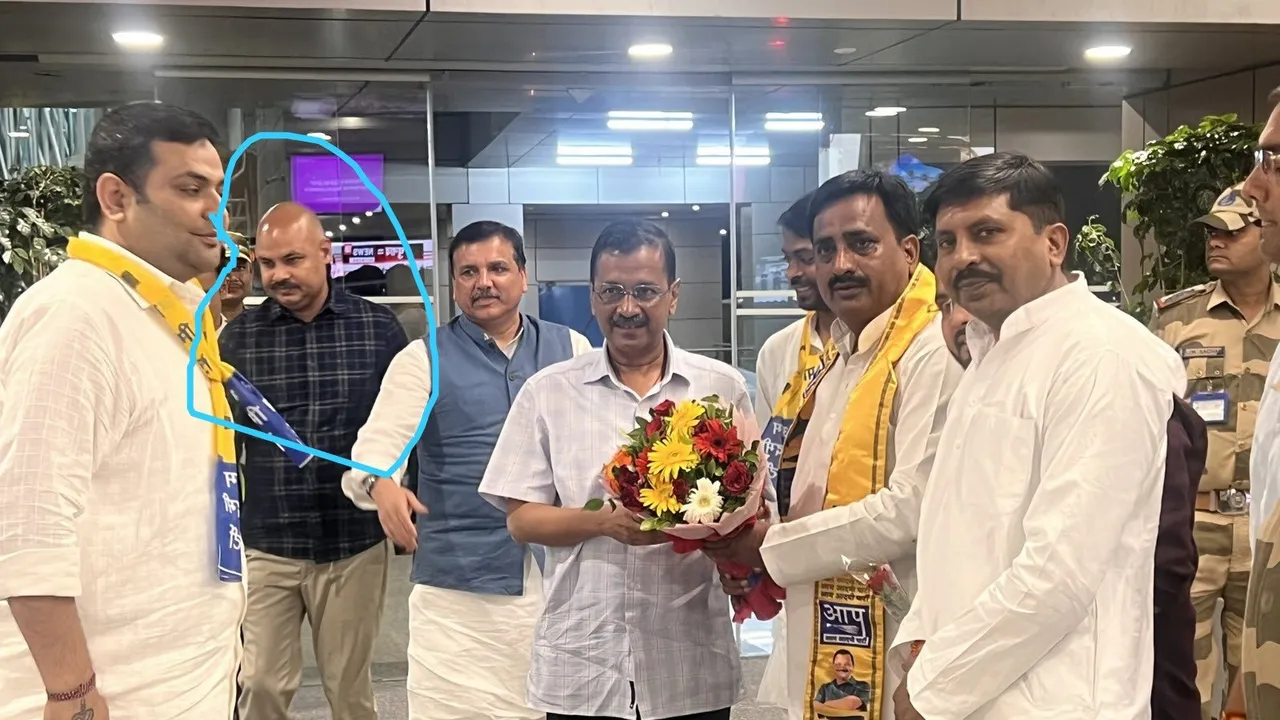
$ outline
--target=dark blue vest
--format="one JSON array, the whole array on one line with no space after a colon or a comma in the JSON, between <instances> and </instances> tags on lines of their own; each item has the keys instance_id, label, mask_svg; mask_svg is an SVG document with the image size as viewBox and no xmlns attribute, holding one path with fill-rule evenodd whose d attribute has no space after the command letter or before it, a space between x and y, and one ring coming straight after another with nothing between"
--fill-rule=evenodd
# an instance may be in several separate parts
<instances>
[{"instance_id":1,"label":"dark blue vest","mask_svg":"<svg viewBox=\"0 0 1280 720\"><path fill-rule=\"evenodd\" d=\"M522 315L523 333L513 357L509 359L476 324L461 315L437 331L439 390L437 400L417 449L419 470L418 497L430 512L417 518L418 544L411 577L414 583L455 590L515 597L523 593L525 546L515 542L507 532L505 513L482 499L477 490L514 398L526 380L542 368L572 358L571 336L568 327L535 319Z\"/></svg>"}]
</instances>

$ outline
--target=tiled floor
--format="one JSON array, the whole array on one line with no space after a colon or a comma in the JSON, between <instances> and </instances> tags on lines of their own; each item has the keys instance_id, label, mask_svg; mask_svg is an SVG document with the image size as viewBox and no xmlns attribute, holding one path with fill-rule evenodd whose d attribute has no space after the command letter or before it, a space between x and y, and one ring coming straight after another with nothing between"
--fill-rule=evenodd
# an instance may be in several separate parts
<instances>
[{"instance_id":1,"label":"tiled floor","mask_svg":"<svg viewBox=\"0 0 1280 720\"><path fill-rule=\"evenodd\" d=\"M375 667L375 689L380 720L407 720L406 696L404 686L404 665ZM734 707L733 720L783 720L786 714L780 709L762 706L753 701L762 675L766 657L751 657L744 660L743 669L748 701ZM314 677L308 677L296 696L291 708L291 720L330 720L330 713L323 692ZM744 627L743 632L744 646L747 642L748 628Z\"/></svg>"}]
</instances>

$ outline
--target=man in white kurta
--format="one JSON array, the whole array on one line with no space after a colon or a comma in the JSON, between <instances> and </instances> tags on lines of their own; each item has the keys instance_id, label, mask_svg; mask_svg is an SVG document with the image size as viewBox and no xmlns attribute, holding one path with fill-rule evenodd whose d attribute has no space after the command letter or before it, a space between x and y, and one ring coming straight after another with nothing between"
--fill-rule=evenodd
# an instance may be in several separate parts
<instances>
[{"instance_id":1,"label":"man in white kurta","mask_svg":"<svg viewBox=\"0 0 1280 720\"><path fill-rule=\"evenodd\" d=\"M377 511L389 537L400 547L416 550L409 603L408 692L409 720L467 720L478 717L506 720L542 717L527 705L525 690L535 622L543 607L542 577L529 548L514 546L506 530L505 517L478 496L478 486L506 417L508 390L517 391L533 370L592 350L587 339L575 331L520 314L519 303L526 289L524 244L516 229L485 220L464 227L454 237L449 252L454 295L463 314L437 329L439 393L419 450L418 494L394 486L403 476L403 465L386 482L354 469L344 474L343 490L358 508ZM376 468L390 468L403 453L422 423L432 388L432 368L426 340L411 343L391 361L375 404L353 447L352 460ZM409 518L407 502L418 503L416 528ZM494 556L503 551L516 554L514 562L500 563Z\"/></svg>"},{"instance_id":2,"label":"man in white kurta","mask_svg":"<svg viewBox=\"0 0 1280 720\"><path fill-rule=\"evenodd\" d=\"M1149 719L1153 653L1153 569L1167 447L1166 427L1175 397L1184 391L1185 375L1180 358L1136 321L1092 295L1084 279L1061 271L1071 235L1063 223L1062 197L1049 171L1025 156L1000 153L969 161L939 181L924 214L936 217L940 279L975 318L966 329L973 360L954 395L921 510L917 559L919 591L895 641L895 656L910 658L909 643L924 643L894 699L899 718L1007 720L1038 718Z\"/></svg>"},{"instance_id":3,"label":"man in white kurta","mask_svg":"<svg viewBox=\"0 0 1280 720\"><path fill-rule=\"evenodd\" d=\"M835 451L850 398L878 352L893 315L908 306L898 304L909 285L910 248L915 248L918 217L914 196L905 185L880 180L875 173L852 173L834 178L817 191L811 204L819 286L838 318L831 327L837 355L814 391L812 415L805 429L793 478L779 488L788 511L756 540L760 556L737 558L752 565L761 560L772 578L787 590L785 663L770 663L770 671L784 673L789 718L805 718L815 701L813 683L815 582L846 574L846 559L858 567L890 563L909 593L914 587L913 554L920 500L946 414L947 402L963 371L948 351L937 314L916 334L894 366L898 386L891 407L885 486L850 504L823 509ZM900 676L900 667L888 663L879 699L882 718L892 718L891 693ZM885 613L885 648L894 635L897 622ZM887 263L891 253L905 256ZM867 288L855 281L866 277ZM867 248L875 236L875 250ZM932 289L925 302L932 305Z\"/></svg>"},{"instance_id":4,"label":"man in white kurta","mask_svg":"<svg viewBox=\"0 0 1280 720\"><path fill-rule=\"evenodd\" d=\"M198 370L190 369L187 350L151 305L123 279L85 260L70 259L22 295L0 327L0 718L7 720L115 719L122 720L228 720L232 714L245 595L242 581L219 581L215 517L213 426L188 412L188 392L197 411L212 413L210 386ZM86 165L98 194L85 220L98 234L81 233L79 241L137 266L193 313L206 292L189 281L215 268L221 249L207 215L218 207L222 171L213 125L191 112L157 102L112 109L101 118L87 149ZM115 174L125 162L146 167L136 189ZM97 688L80 700L46 703L46 692L75 696L86 684ZM159 141L156 137L191 139L190 143Z\"/></svg>"}]
</instances>

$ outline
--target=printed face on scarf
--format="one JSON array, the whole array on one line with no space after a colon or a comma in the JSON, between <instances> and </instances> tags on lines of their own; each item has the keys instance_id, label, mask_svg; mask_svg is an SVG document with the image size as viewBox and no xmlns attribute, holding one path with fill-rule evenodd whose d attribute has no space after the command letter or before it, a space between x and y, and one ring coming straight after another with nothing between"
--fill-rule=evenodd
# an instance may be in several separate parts
<instances>
[{"instance_id":1,"label":"printed face on scarf","mask_svg":"<svg viewBox=\"0 0 1280 720\"><path fill-rule=\"evenodd\" d=\"M519 266L512 243L497 234L479 242L463 244L453 249L452 267L454 300L463 314L473 321L482 324L518 312L519 305L528 287L526 270Z\"/></svg>"}]
</instances>

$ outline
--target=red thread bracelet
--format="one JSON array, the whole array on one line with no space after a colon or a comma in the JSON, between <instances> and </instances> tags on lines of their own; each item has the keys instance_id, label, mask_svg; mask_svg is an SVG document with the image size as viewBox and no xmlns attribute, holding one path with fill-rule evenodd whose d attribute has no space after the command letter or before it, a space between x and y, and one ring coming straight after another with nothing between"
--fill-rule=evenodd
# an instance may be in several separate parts
<instances>
[{"instance_id":1,"label":"red thread bracelet","mask_svg":"<svg viewBox=\"0 0 1280 720\"><path fill-rule=\"evenodd\" d=\"M47 697L50 702L67 702L82 699L91 692L96 689L96 672L89 679L89 680L72 690L67 692L53 693L55 692L47 692Z\"/></svg>"}]
</instances>

